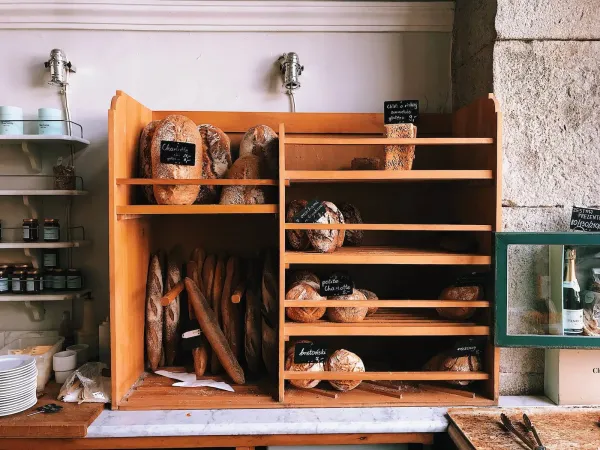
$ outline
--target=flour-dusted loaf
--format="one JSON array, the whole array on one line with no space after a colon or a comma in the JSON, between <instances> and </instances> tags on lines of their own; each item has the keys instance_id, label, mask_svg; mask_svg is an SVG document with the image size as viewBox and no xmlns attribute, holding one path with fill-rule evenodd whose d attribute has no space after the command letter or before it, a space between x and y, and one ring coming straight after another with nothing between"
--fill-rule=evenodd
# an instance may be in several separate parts
<instances>
[{"instance_id":1,"label":"flour-dusted loaf","mask_svg":"<svg viewBox=\"0 0 600 450\"><path fill-rule=\"evenodd\" d=\"M139 142L139 161L138 174L140 178L152 179L152 174L151 151L152 140L159 121L152 121L142 130ZM152 185L144 185L142 188L144 199L150 204L156 204Z\"/></svg>"},{"instance_id":2,"label":"flour-dusted loaf","mask_svg":"<svg viewBox=\"0 0 600 450\"><path fill-rule=\"evenodd\" d=\"M363 362L359 356L345 349L340 349L331 354L325 364L325 370L332 372L365 372L365 367ZM356 388L361 382L361 380L332 380L328 382L332 385L331 386L340 391L348 391Z\"/></svg>"},{"instance_id":3,"label":"flour-dusted loaf","mask_svg":"<svg viewBox=\"0 0 600 450\"><path fill-rule=\"evenodd\" d=\"M286 277L287 281L286 285L289 287L296 283L305 281L309 281L316 284L320 287L320 280L318 276L312 272L307 270L298 270L290 273L288 277Z\"/></svg>"},{"instance_id":4,"label":"flour-dusted loaf","mask_svg":"<svg viewBox=\"0 0 600 450\"><path fill-rule=\"evenodd\" d=\"M310 243L315 250L322 253L329 253L334 252L337 248L342 246L345 234L344 230L338 230L334 229L330 230L308 230L307 233ZM323 204L325 207L326 213L315 223L332 224L344 224L344 219L342 214L334 203L324 201Z\"/></svg>"},{"instance_id":5,"label":"flour-dusted loaf","mask_svg":"<svg viewBox=\"0 0 600 450\"><path fill-rule=\"evenodd\" d=\"M319 294L319 285L310 281L302 281L294 284L286 293L286 300L303 300L324 301L327 299ZM316 322L325 315L326 307L295 307L293 308L286 308L286 316L291 320L296 322L307 323Z\"/></svg>"},{"instance_id":6,"label":"flour-dusted loaf","mask_svg":"<svg viewBox=\"0 0 600 450\"><path fill-rule=\"evenodd\" d=\"M285 363L285 371L312 372L324 372L324 363L321 362L317 363L294 363L294 351L288 352ZM305 389L310 388L314 388L319 384L320 380L302 379L304 380L289 380L291 385L296 387Z\"/></svg>"},{"instance_id":7,"label":"flour-dusted loaf","mask_svg":"<svg viewBox=\"0 0 600 450\"><path fill-rule=\"evenodd\" d=\"M358 289L366 298L368 300L379 300L378 296L373 292L368 290L362 289ZM378 307L368 307L367 316L369 316L375 313L378 309Z\"/></svg>"},{"instance_id":8,"label":"flour-dusted loaf","mask_svg":"<svg viewBox=\"0 0 600 450\"><path fill-rule=\"evenodd\" d=\"M441 300L445 300L454 301L458 300L465 301L475 301L481 299L483 291L480 286L452 286L444 289L438 298ZM440 316L448 319L459 320L464 320L468 319L474 315L476 311L476 308L464 307L460 307L456 308L435 308Z\"/></svg>"},{"instance_id":9,"label":"flour-dusted loaf","mask_svg":"<svg viewBox=\"0 0 600 450\"><path fill-rule=\"evenodd\" d=\"M327 318L331 321L341 323L349 323L362 321L366 316L368 311L368 307L327 307ZM355 301L366 300L366 297L360 290L354 289L352 294L346 295L329 297L330 300L340 300Z\"/></svg>"},{"instance_id":10,"label":"flour-dusted loaf","mask_svg":"<svg viewBox=\"0 0 600 450\"><path fill-rule=\"evenodd\" d=\"M180 299L178 295L164 310L164 334L165 364L172 367L174 364L179 344L179 339L180 333L179 328L181 312L180 305ZM179 267L169 258L167 269L167 280L165 293L171 289L181 281L181 275Z\"/></svg>"},{"instance_id":11,"label":"flour-dusted loaf","mask_svg":"<svg viewBox=\"0 0 600 450\"><path fill-rule=\"evenodd\" d=\"M232 163L229 137L219 128L209 124L201 124L198 128L206 150L203 154L203 178L210 179L219 179L224 178ZM218 186L201 185L195 204L210 204L217 203L219 199L220 190Z\"/></svg>"},{"instance_id":12,"label":"flour-dusted loaf","mask_svg":"<svg viewBox=\"0 0 600 450\"><path fill-rule=\"evenodd\" d=\"M202 156L205 150L202 138L193 121L184 116L178 115L170 115L161 121L157 126L152 139L151 152L152 178L167 179L202 179ZM154 185L153 190L157 204L169 204L182 205L193 204L198 195L199 186L189 185ZM169 141L195 144L195 162L194 166L161 163L160 158L161 145L163 141Z\"/></svg>"},{"instance_id":13,"label":"flour-dusted loaf","mask_svg":"<svg viewBox=\"0 0 600 450\"><path fill-rule=\"evenodd\" d=\"M266 173L268 178L278 178L278 165L279 145L277 133L266 125L259 125L249 129L245 134L240 144L239 155L241 157L252 154L262 159L266 165Z\"/></svg>"},{"instance_id":14,"label":"flour-dusted loaf","mask_svg":"<svg viewBox=\"0 0 600 450\"><path fill-rule=\"evenodd\" d=\"M385 170L411 170L415 156L415 145L385 145L385 161L384 166ZM385 126L386 130L385 136L388 138L417 138L417 127L412 124L390 124Z\"/></svg>"},{"instance_id":15,"label":"flour-dusted loaf","mask_svg":"<svg viewBox=\"0 0 600 450\"><path fill-rule=\"evenodd\" d=\"M343 216L344 222L347 224L362 224L363 222L360 212L356 206L352 204L348 203L341 203L338 207ZM348 245L357 246L361 245L363 241L364 237L364 230L345 230L345 238L344 243Z\"/></svg>"},{"instance_id":16,"label":"flour-dusted loaf","mask_svg":"<svg viewBox=\"0 0 600 450\"><path fill-rule=\"evenodd\" d=\"M482 363L479 355L471 354L460 356L454 356L449 352L444 352L433 357L425 364L424 369L426 371L438 371L461 372L477 372L482 370ZM469 380L454 380L450 381L446 381L450 384L465 386L473 382Z\"/></svg>"},{"instance_id":17,"label":"flour-dusted loaf","mask_svg":"<svg viewBox=\"0 0 600 450\"><path fill-rule=\"evenodd\" d=\"M249 205L266 203L265 189L260 186L240 186L224 186L221 193L220 204L242 205L245 204ZM264 173L263 164L258 156L252 155L241 156L236 160L227 174L227 179L260 179L264 177Z\"/></svg>"},{"instance_id":18,"label":"flour-dusted loaf","mask_svg":"<svg viewBox=\"0 0 600 450\"><path fill-rule=\"evenodd\" d=\"M156 371L160 364L162 355L163 335L163 324L164 320L163 307L160 301L163 295L163 279L162 268L158 257L156 254L151 257L148 270L146 290L146 350L149 366L152 371Z\"/></svg>"},{"instance_id":19,"label":"flour-dusted loaf","mask_svg":"<svg viewBox=\"0 0 600 450\"><path fill-rule=\"evenodd\" d=\"M306 230L286 230L286 235L289 245L292 249L302 251L307 250L310 246L310 242ZM293 223L294 216L306 207L308 203L306 200L293 200L287 205L286 212L286 223Z\"/></svg>"}]
</instances>

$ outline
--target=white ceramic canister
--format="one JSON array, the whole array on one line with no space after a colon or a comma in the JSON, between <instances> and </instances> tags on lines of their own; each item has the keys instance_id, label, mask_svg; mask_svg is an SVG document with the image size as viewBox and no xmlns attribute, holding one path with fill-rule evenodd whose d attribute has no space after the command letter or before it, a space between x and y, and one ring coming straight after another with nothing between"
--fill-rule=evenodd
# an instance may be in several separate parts
<instances>
[{"instance_id":1,"label":"white ceramic canister","mask_svg":"<svg viewBox=\"0 0 600 450\"><path fill-rule=\"evenodd\" d=\"M23 112L22 108L11 106L0 106L0 135L23 135Z\"/></svg>"},{"instance_id":2,"label":"white ceramic canister","mask_svg":"<svg viewBox=\"0 0 600 450\"><path fill-rule=\"evenodd\" d=\"M62 135L66 134L65 129L65 122L63 122L63 114L61 110L53 108L38 108L38 134L43 135Z\"/></svg>"}]
</instances>

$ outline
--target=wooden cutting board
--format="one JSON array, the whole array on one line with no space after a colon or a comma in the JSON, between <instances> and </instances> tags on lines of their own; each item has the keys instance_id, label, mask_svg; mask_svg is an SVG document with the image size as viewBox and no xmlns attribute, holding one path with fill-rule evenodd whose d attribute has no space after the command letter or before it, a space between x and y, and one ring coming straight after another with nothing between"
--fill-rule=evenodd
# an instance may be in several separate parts
<instances>
[{"instance_id":1,"label":"wooden cutting board","mask_svg":"<svg viewBox=\"0 0 600 450\"><path fill-rule=\"evenodd\" d=\"M87 434L87 428L98 416L104 408L104 404L98 403L84 403L80 405L76 403L64 403L56 400L60 388L58 384L51 382L46 387L44 396L40 398L35 406L24 412L0 418L0 438L19 437L54 438L84 438ZM36 408L51 403L56 403L64 408L55 414L38 414L28 417L26 415L34 412Z\"/></svg>"},{"instance_id":2,"label":"wooden cutting board","mask_svg":"<svg viewBox=\"0 0 600 450\"><path fill-rule=\"evenodd\" d=\"M518 430L526 432L522 422L523 413L527 414L536 428L544 445L549 450L565 450L569 449L588 450L600 448L600 408L586 408L536 407L538 408L455 408L448 411L450 422L449 433L460 449L491 450L523 450L528 448L504 428L500 420L500 414L505 413L511 420ZM533 436L529 435L533 441Z\"/></svg>"}]
</instances>

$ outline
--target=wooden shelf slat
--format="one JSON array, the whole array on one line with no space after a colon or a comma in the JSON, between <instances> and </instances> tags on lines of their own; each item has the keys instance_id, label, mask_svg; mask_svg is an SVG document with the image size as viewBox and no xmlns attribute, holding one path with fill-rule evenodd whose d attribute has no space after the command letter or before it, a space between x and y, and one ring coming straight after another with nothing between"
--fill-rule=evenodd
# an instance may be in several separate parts
<instances>
[{"instance_id":1,"label":"wooden shelf slat","mask_svg":"<svg viewBox=\"0 0 600 450\"><path fill-rule=\"evenodd\" d=\"M18 190L2 189L0 192L0 196L78 196L87 195L87 191L79 190L63 190L41 189L24 189Z\"/></svg>"},{"instance_id":2,"label":"wooden shelf slat","mask_svg":"<svg viewBox=\"0 0 600 450\"><path fill-rule=\"evenodd\" d=\"M291 182L326 182L330 183L343 182L383 182L406 181L481 180L493 180L493 172L490 170L409 170L405 171L367 170L286 170L283 177Z\"/></svg>"},{"instance_id":3,"label":"wooden shelf slat","mask_svg":"<svg viewBox=\"0 0 600 450\"><path fill-rule=\"evenodd\" d=\"M490 333L490 327L481 325L470 325L443 323L432 323L428 324L420 323L387 323L389 324L361 322L351 324L331 323L326 323L306 324L302 323L286 322L284 329L284 334L286 338L292 336L488 336Z\"/></svg>"},{"instance_id":4,"label":"wooden shelf slat","mask_svg":"<svg viewBox=\"0 0 600 450\"><path fill-rule=\"evenodd\" d=\"M439 307L450 308L466 307L475 308L490 308L490 301L468 301L446 300L369 300L363 301L327 300L321 301L299 300L284 300L284 307L288 308L295 307L370 307L393 308L435 308Z\"/></svg>"},{"instance_id":5,"label":"wooden shelf slat","mask_svg":"<svg viewBox=\"0 0 600 450\"><path fill-rule=\"evenodd\" d=\"M491 257L486 255L466 254L458 254L440 251L434 251L389 247L342 247L331 253L285 251L285 263L290 264L378 264L386 265L391 264L414 265L491 265Z\"/></svg>"},{"instance_id":6,"label":"wooden shelf slat","mask_svg":"<svg viewBox=\"0 0 600 450\"><path fill-rule=\"evenodd\" d=\"M445 224L354 224L328 224L312 223L308 224L300 223L285 223L285 230L301 230L324 229L354 230L377 231L460 231L483 232L489 232L493 231L491 225L467 225Z\"/></svg>"},{"instance_id":7,"label":"wooden shelf slat","mask_svg":"<svg viewBox=\"0 0 600 450\"><path fill-rule=\"evenodd\" d=\"M137 178L116 178L116 185L213 185L228 186L232 185L247 186L278 186L278 180L270 179L159 179Z\"/></svg>"},{"instance_id":8,"label":"wooden shelf slat","mask_svg":"<svg viewBox=\"0 0 600 450\"><path fill-rule=\"evenodd\" d=\"M9 302L32 301L59 301L79 299L90 293L91 289L85 289L78 291L61 291L59 292L49 291L49 293L27 295L29 294L4 294L0 295L0 302Z\"/></svg>"},{"instance_id":9,"label":"wooden shelf slat","mask_svg":"<svg viewBox=\"0 0 600 450\"><path fill-rule=\"evenodd\" d=\"M90 241L80 241L58 242L45 242L0 242L0 249L38 249L61 248L77 248L89 245Z\"/></svg>"},{"instance_id":10,"label":"wooden shelf slat","mask_svg":"<svg viewBox=\"0 0 600 450\"><path fill-rule=\"evenodd\" d=\"M319 137L286 137L286 144L295 145L390 145L479 145L494 144L494 138L396 138L374 137L352 137L348 138L344 137L339 138Z\"/></svg>"},{"instance_id":11,"label":"wooden shelf slat","mask_svg":"<svg viewBox=\"0 0 600 450\"><path fill-rule=\"evenodd\" d=\"M294 379L299 380L313 379L318 380L354 380L369 381L373 380L398 381L415 381L420 380L433 381L486 380L490 378L489 374L482 372L449 372L451 371L429 372L425 371L419 372L330 372L326 371L320 372L312 372L284 371L284 378L288 380Z\"/></svg>"},{"instance_id":12,"label":"wooden shelf slat","mask_svg":"<svg viewBox=\"0 0 600 450\"><path fill-rule=\"evenodd\" d=\"M118 215L156 215L211 214L276 214L278 211L278 206L273 204L265 204L261 205L124 205L116 207Z\"/></svg>"}]
</instances>

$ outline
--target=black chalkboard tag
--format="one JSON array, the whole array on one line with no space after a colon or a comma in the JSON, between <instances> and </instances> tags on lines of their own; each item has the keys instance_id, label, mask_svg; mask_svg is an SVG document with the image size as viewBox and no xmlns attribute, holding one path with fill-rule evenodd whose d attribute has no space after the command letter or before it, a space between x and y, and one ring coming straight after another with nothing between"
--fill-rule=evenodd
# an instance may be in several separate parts
<instances>
[{"instance_id":1,"label":"black chalkboard tag","mask_svg":"<svg viewBox=\"0 0 600 450\"><path fill-rule=\"evenodd\" d=\"M349 274L342 272L336 272L331 274L328 278L321 278L320 287L320 295L325 297L345 295L349 295L352 294L354 288L354 284Z\"/></svg>"},{"instance_id":2,"label":"black chalkboard tag","mask_svg":"<svg viewBox=\"0 0 600 450\"><path fill-rule=\"evenodd\" d=\"M182 344L182 348L187 351L190 351L203 345L201 337L202 333L196 320L193 320L190 324L190 329L182 334L181 339Z\"/></svg>"},{"instance_id":3,"label":"black chalkboard tag","mask_svg":"<svg viewBox=\"0 0 600 450\"><path fill-rule=\"evenodd\" d=\"M384 124L415 124L419 116L419 100L402 100L400 101L388 101L384 102Z\"/></svg>"},{"instance_id":4,"label":"black chalkboard tag","mask_svg":"<svg viewBox=\"0 0 600 450\"><path fill-rule=\"evenodd\" d=\"M164 164L184 165L189 166L194 166L196 162L196 145L192 143L169 141L161 141L160 146L160 162Z\"/></svg>"},{"instance_id":5,"label":"black chalkboard tag","mask_svg":"<svg viewBox=\"0 0 600 450\"><path fill-rule=\"evenodd\" d=\"M570 224L570 229L572 230L592 232L600 232L600 210L587 208L573 207Z\"/></svg>"},{"instance_id":6,"label":"black chalkboard tag","mask_svg":"<svg viewBox=\"0 0 600 450\"><path fill-rule=\"evenodd\" d=\"M326 213L326 209L322 202L318 200L312 200L308 202L307 206L296 214L292 220L296 223L317 223Z\"/></svg>"},{"instance_id":7,"label":"black chalkboard tag","mask_svg":"<svg viewBox=\"0 0 600 450\"><path fill-rule=\"evenodd\" d=\"M450 354L451 357L476 356L481 355L483 346L485 343L485 339L479 338L464 338L456 341L454 347L451 349Z\"/></svg>"},{"instance_id":8,"label":"black chalkboard tag","mask_svg":"<svg viewBox=\"0 0 600 450\"><path fill-rule=\"evenodd\" d=\"M327 358L327 349L325 346L314 343L299 343L295 344L294 353L294 364L315 363L320 363L324 362Z\"/></svg>"}]
</instances>

